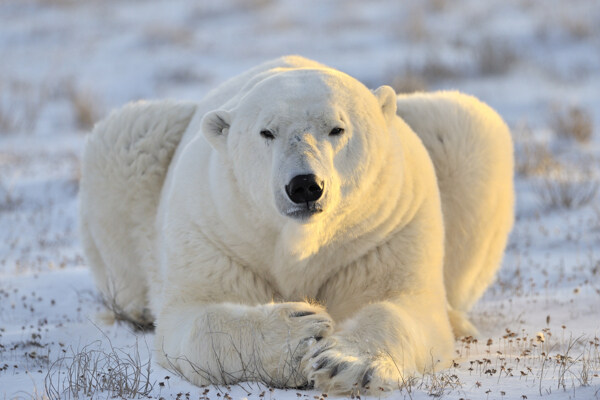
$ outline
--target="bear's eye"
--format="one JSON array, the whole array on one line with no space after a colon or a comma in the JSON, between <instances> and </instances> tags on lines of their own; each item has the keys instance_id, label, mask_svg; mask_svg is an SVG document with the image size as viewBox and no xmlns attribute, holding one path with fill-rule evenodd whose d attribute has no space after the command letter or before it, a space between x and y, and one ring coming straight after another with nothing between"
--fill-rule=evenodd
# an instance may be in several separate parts
<instances>
[{"instance_id":1,"label":"bear's eye","mask_svg":"<svg viewBox=\"0 0 600 400\"><path fill-rule=\"evenodd\" d=\"M340 127L336 127L332 129L329 134L331 136L335 136L342 135L344 133L344 129Z\"/></svg>"},{"instance_id":2,"label":"bear's eye","mask_svg":"<svg viewBox=\"0 0 600 400\"><path fill-rule=\"evenodd\" d=\"M275 137L271 131L266 129L264 129L260 131L260 135L265 138L271 140L275 138Z\"/></svg>"}]
</instances>

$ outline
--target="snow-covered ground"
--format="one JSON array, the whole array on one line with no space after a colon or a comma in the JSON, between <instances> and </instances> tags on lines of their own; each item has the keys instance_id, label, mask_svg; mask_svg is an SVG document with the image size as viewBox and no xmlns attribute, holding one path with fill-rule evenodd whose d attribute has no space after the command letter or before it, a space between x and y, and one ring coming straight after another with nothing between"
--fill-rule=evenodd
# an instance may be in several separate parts
<instances>
[{"instance_id":1,"label":"snow-covered ground","mask_svg":"<svg viewBox=\"0 0 600 400\"><path fill-rule=\"evenodd\" d=\"M398 91L456 89L476 95L498 110L512 128L517 152L517 220L498 280L471 313L482 334L477 340L457 341L455 368L408 382L392 398L427 398L433 394L453 399L600 398L600 196L597 192L600 173L600 6L596 0L395 1L231 0L207 1L160 0L5 0L0 3L0 398L70 398L66 388L78 386L92 397L107 398L110 394L96 391L101 382L127 382L136 386L134 391L121 387L121 397L130 397L137 391L158 399L212 398L286 399L326 397L317 391L274 390L254 384L225 388L196 388L149 361L152 333L135 332L125 325L107 325L94 316L103 309L84 261L77 234L77 198L80 156L85 133L95 120L128 101L141 98L199 99L215 84L266 59L290 53L301 54L345 71L372 87L391 83Z\"/></svg>"}]
</instances>

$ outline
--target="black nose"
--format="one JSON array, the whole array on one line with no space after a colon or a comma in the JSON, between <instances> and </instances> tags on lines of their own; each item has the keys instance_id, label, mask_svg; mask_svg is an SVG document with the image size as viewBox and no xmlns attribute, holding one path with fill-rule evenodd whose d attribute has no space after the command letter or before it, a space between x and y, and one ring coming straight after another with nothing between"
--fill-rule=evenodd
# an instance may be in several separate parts
<instances>
[{"instance_id":1,"label":"black nose","mask_svg":"<svg viewBox=\"0 0 600 400\"><path fill-rule=\"evenodd\" d=\"M295 203L299 204L314 201L320 198L323 192L324 182L316 176L312 174L307 175L299 175L294 177L285 188L290 199Z\"/></svg>"}]
</instances>

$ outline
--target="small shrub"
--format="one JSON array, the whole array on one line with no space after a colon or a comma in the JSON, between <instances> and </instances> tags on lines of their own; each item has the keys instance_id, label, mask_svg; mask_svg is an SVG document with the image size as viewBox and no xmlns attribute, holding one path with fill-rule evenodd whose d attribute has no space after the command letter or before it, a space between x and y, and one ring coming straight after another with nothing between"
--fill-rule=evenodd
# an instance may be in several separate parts
<instances>
[{"instance_id":1,"label":"small shrub","mask_svg":"<svg viewBox=\"0 0 600 400\"><path fill-rule=\"evenodd\" d=\"M554 106L550 123L551 128L555 131L558 136L564 138L573 139L580 143L586 143L590 141L593 131L593 121L589 112L581 107L575 106L566 107Z\"/></svg>"},{"instance_id":2,"label":"small shrub","mask_svg":"<svg viewBox=\"0 0 600 400\"><path fill-rule=\"evenodd\" d=\"M72 353L57 360L50 366L45 379L45 390L49 400L60 399L95 398L100 396L108 398L136 398L149 395L155 385L150 381L151 365L151 360L141 361L137 340L135 346L131 349L122 349L114 348L110 343L110 349L106 351L101 348L99 341L86 346L79 351L72 351Z\"/></svg>"},{"instance_id":3,"label":"small shrub","mask_svg":"<svg viewBox=\"0 0 600 400\"><path fill-rule=\"evenodd\" d=\"M152 25L147 27L143 35L144 41L144 45L152 47L165 46L169 46L173 47L175 46L188 47L194 44L194 35L193 31L187 28L178 26L158 25Z\"/></svg>"},{"instance_id":4,"label":"small shrub","mask_svg":"<svg viewBox=\"0 0 600 400\"><path fill-rule=\"evenodd\" d=\"M528 177L542 175L551 169L559 167L559 162L557 161L546 143L542 143L533 141L527 141L529 142L517 143L515 145L515 170L519 175Z\"/></svg>"},{"instance_id":5,"label":"small shrub","mask_svg":"<svg viewBox=\"0 0 600 400\"><path fill-rule=\"evenodd\" d=\"M6 185L0 179L0 213L5 212L11 212L15 210L20 206L23 201L22 196L16 195L14 194L12 189Z\"/></svg>"},{"instance_id":6,"label":"small shrub","mask_svg":"<svg viewBox=\"0 0 600 400\"><path fill-rule=\"evenodd\" d=\"M26 81L11 79L4 79L0 78L0 134L5 133L13 133L34 130L37 124L41 110L47 101L48 93L48 88L44 85L36 85Z\"/></svg>"},{"instance_id":7,"label":"small shrub","mask_svg":"<svg viewBox=\"0 0 600 400\"><path fill-rule=\"evenodd\" d=\"M535 138L532 130L527 123L520 123L512 130L515 144L515 170L517 174L527 177L543 175L554 168L558 168L560 164L550 149L548 143Z\"/></svg>"},{"instance_id":8,"label":"small shrub","mask_svg":"<svg viewBox=\"0 0 600 400\"><path fill-rule=\"evenodd\" d=\"M429 35L422 11L419 9L415 9L411 11L409 19L406 23L404 27L406 31L406 36L413 42L418 42L426 40Z\"/></svg>"},{"instance_id":9,"label":"small shrub","mask_svg":"<svg viewBox=\"0 0 600 400\"><path fill-rule=\"evenodd\" d=\"M397 76L392 80L391 85L397 93L412 93L427 90L427 85L425 79L411 69L407 67L402 74Z\"/></svg>"},{"instance_id":10,"label":"small shrub","mask_svg":"<svg viewBox=\"0 0 600 400\"><path fill-rule=\"evenodd\" d=\"M91 129L100 116L99 106L95 100L95 98L89 90L85 90L71 86L68 90L68 98L72 107L77 125L80 129L87 130Z\"/></svg>"},{"instance_id":11,"label":"small shrub","mask_svg":"<svg viewBox=\"0 0 600 400\"><path fill-rule=\"evenodd\" d=\"M551 208L560 208L575 209L583 206L589 203L596 197L600 184L597 178L590 171L577 169L566 167L555 167L548 174L534 183L534 190L543 204Z\"/></svg>"},{"instance_id":12,"label":"small shrub","mask_svg":"<svg viewBox=\"0 0 600 400\"><path fill-rule=\"evenodd\" d=\"M587 20L580 18L576 18L564 16L561 20L560 23L565 31L573 38L577 40L583 40L589 38L594 34L593 25Z\"/></svg>"},{"instance_id":13,"label":"small shrub","mask_svg":"<svg viewBox=\"0 0 600 400\"><path fill-rule=\"evenodd\" d=\"M434 12L440 12L444 11L447 7L448 5L446 1L447 0L429 0L428 3L429 9Z\"/></svg>"},{"instance_id":14,"label":"small shrub","mask_svg":"<svg viewBox=\"0 0 600 400\"><path fill-rule=\"evenodd\" d=\"M450 65L435 55L430 55L420 70L419 73L426 81L431 82L445 80L455 79L460 77L464 74L456 66Z\"/></svg>"},{"instance_id":15,"label":"small shrub","mask_svg":"<svg viewBox=\"0 0 600 400\"><path fill-rule=\"evenodd\" d=\"M507 73L517 60L517 56L514 50L508 43L488 38L482 41L476 49L476 54L478 69L481 75L501 75Z\"/></svg>"}]
</instances>

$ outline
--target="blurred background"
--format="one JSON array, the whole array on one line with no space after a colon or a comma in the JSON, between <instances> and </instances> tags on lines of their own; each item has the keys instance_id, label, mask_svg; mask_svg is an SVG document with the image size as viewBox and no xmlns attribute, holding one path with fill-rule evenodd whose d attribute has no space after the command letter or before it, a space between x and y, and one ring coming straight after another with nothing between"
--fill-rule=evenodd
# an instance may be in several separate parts
<instances>
[{"instance_id":1,"label":"blurred background","mask_svg":"<svg viewBox=\"0 0 600 400\"><path fill-rule=\"evenodd\" d=\"M285 54L299 54L345 71L372 87L388 83L400 92L420 90L455 89L475 94L499 110L513 128L519 124L556 129L555 113L575 109L586 122L597 127L600 102L600 4L595 0L508 0L485 1L473 0L379 0L369 1L347 0L220 0L216 1L150 0L2 0L0 4L0 130L2 134L21 133L41 135L56 135L66 131L85 130L108 111L129 101L142 98L164 98L199 99L211 88L225 79L265 60Z\"/></svg>"}]
</instances>

